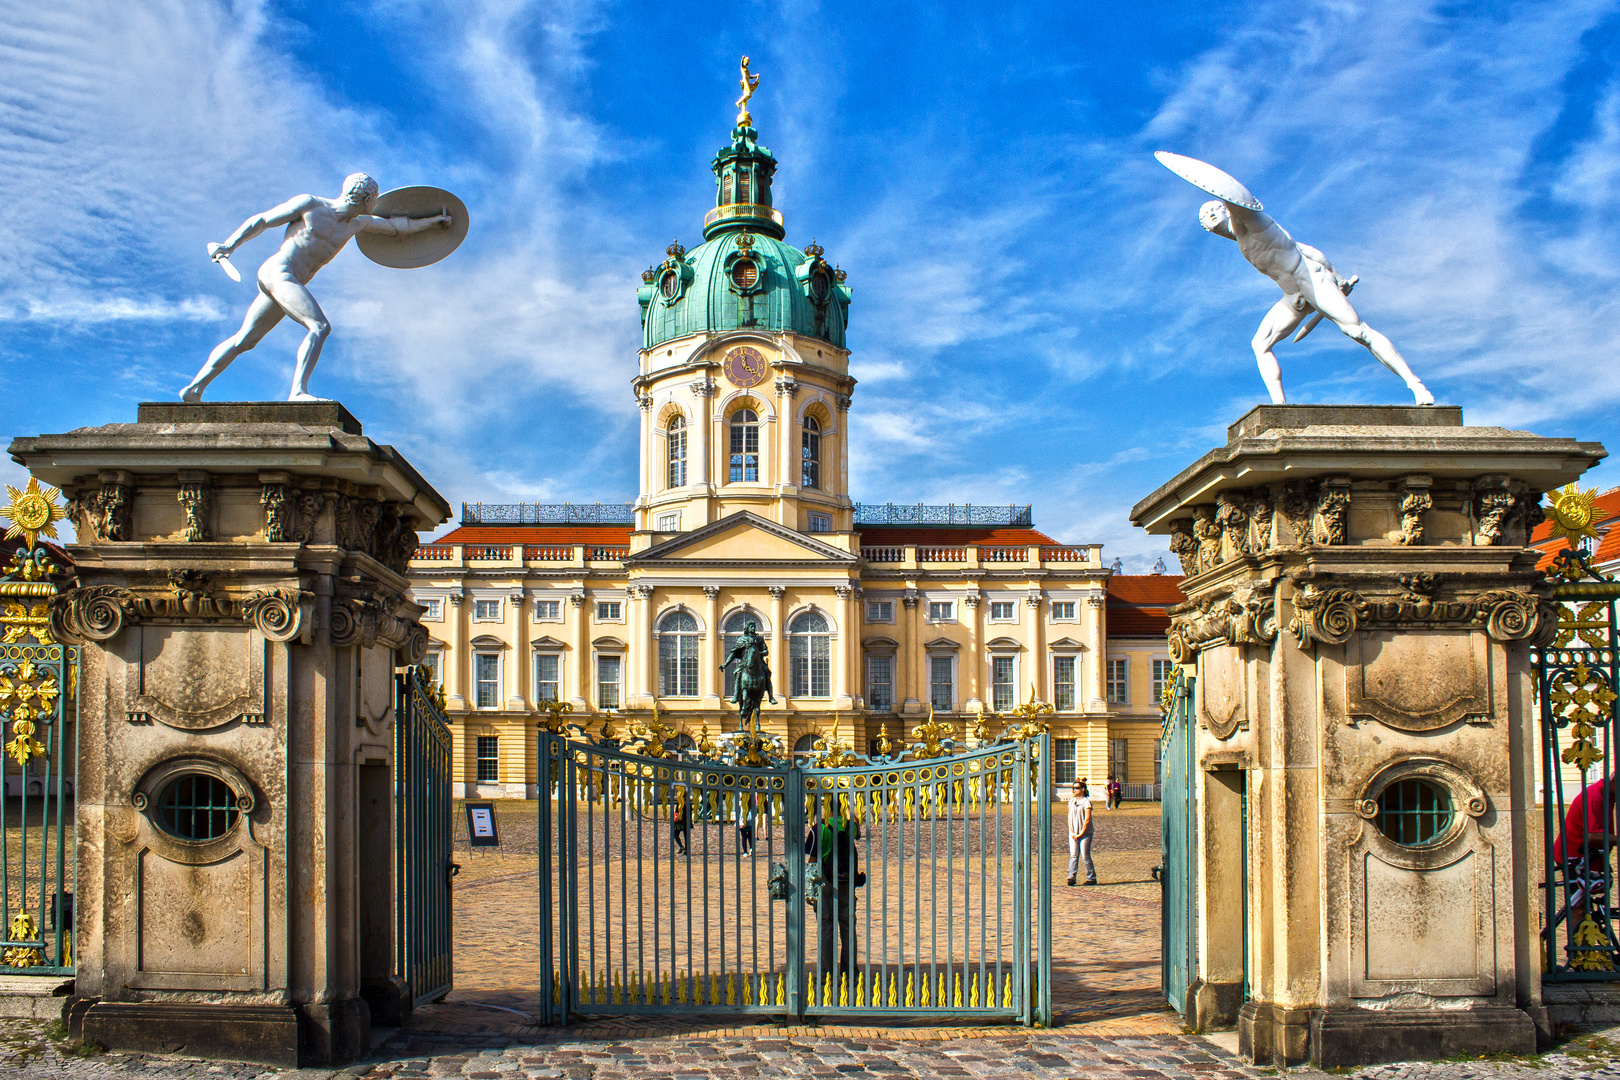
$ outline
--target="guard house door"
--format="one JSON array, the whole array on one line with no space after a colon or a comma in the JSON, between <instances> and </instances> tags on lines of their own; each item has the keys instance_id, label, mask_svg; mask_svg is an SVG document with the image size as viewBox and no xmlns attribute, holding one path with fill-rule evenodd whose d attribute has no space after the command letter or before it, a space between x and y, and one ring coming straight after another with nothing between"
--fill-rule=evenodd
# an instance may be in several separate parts
<instances>
[{"instance_id":1,"label":"guard house door","mask_svg":"<svg viewBox=\"0 0 1620 1080\"><path fill-rule=\"evenodd\" d=\"M1184 1015L1187 1009L1187 989L1193 978L1196 910L1193 902L1196 852L1193 840L1196 795L1194 758L1195 742L1192 715L1195 681L1178 666L1172 684L1169 707L1163 718L1161 819L1162 827L1162 857L1160 871L1162 899L1161 949L1162 989L1171 1006Z\"/></svg>"}]
</instances>

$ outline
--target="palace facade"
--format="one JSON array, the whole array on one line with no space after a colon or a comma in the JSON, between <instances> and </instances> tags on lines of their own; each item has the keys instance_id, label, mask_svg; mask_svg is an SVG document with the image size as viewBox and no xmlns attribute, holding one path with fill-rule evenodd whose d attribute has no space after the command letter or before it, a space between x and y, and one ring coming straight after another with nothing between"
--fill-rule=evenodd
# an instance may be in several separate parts
<instances>
[{"instance_id":1,"label":"palace facade","mask_svg":"<svg viewBox=\"0 0 1620 1080\"><path fill-rule=\"evenodd\" d=\"M633 389L640 408L639 495L632 504L463 506L461 528L420 549L410 565L411 587L434 639L429 656L445 689L455 741L457 795L534 798L542 702L570 701L576 723L628 726L657 712L687 740L736 728L730 676L720 666L748 620L769 640L776 701L763 709L764 725L787 746L801 751L835 727L859 749L904 742L932 712L968 739L982 717L992 737L1003 726L997 715L1031 700L1051 704L1058 780L1080 775L1099 781L1117 769L1138 795L1152 796L1157 779L1158 689L1168 670L1165 607L1181 600L1173 577L1116 577L1096 544L1063 545L1035 528L1029 506L860 506L848 493L848 436L854 388L845 341L851 287L819 246L791 247L770 190L776 164L745 113L712 163L718 197L694 251L675 243L644 275L639 297L645 337Z\"/></svg>"}]
</instances>

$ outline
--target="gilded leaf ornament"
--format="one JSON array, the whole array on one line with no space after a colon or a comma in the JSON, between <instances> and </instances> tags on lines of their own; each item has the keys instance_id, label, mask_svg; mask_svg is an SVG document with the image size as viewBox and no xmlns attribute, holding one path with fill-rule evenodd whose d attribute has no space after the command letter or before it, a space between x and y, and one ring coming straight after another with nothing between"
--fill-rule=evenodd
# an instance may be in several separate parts
<instances>
[{"instance_id":1,"label":"gilded leaf ornament","mask_svg":"<svg viewBox=\"0 0 1620 1080\"><path fill-rule=\"evenodd\" d=\"M1601 672L1592 670L1583 660L1570 669L1557 673L1550 681L1550 700L1555 716L1570 728L1571 743L1561 754L1561 760L1585 772L1603 759L1603 753L1596 744L1596 731L1612 714L1616 695Z\"/></svg>"},{"instance_id":2,"label":"gilded leaf ornament","mask_svg":"<svg viewBox=\"0 0 1620 1080\"><path fill-rule=\"evenodd\" d=\"M8 928L7 947L0 951L0 965L18 968L43 966L45 962L43 947L37 945L14 945L9 943L30 941L39 937L39 931L31 916L25 912L17 914Z\"/></svg>"}]
</instances>

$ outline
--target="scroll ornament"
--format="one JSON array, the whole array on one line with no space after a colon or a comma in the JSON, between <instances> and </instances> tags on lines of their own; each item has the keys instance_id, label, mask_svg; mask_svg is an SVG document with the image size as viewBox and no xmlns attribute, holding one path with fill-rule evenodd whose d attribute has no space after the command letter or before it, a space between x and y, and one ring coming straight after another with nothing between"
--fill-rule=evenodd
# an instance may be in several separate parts
<instances>
[{"instance_id":1,"label":"scroll ornament","mask_svg":"<svg viewBox=\"0 0 1620 1080\"><path fill-rule=\"evenodd\" d=\"M52 599L52 627L62 639L70 642L107 641L119 634L126 624L147 620L203 619L222 621L243 621L255 627L268 639L281 642L296 638L302 629L304 610L313 600L312 594L286 588L258 590L237 598L209 593L205 576L192 571L172 572L169 590L131 589L106 584L70 589Z\"/></svg>"},{"instance_id":2,"label":"scroll ornament","mask_svg":"<svg viewBox=\"0 0 1620 1080\"><path fill-rule=\"evenodd\" d=\"M1216 644L1270 644L1278 634L1274 599L1267 590L1253 589L1223 597L1207 597L1172 610L1172 623L1168 633L1168 649L1175 663L1191 663L1199 649Z\"/></svg>"},{"instance_id":3,"label":"scroll ornament","mask_svg":"<svg viewBox=\"0 0 1620 1080\"><path fill-rule=\"evenodd\" d=\"M425 658L428 646L428 633L414 620L395 614L396 604L382 598L340 597L332 601L330 620L331 644L341 647L355 644L369 649L379 644L403 651L402 663L415 664Z\"/></svg>"},{"instance_id":4,"label":"scroll ornament","mask_svg":"<svg viewBox=\"0 0 1620 1080\"><path fill-rule=\"evenodd\" d=\"M1498 641L1540 640L1556 629L1556 606L1530 593L1504 589L1486 591L1471 597L1443 600L1436 597L1437 586L1430 573L1401 578L1406 591L1395 598L1366 597L1352 589L1304 585L1293 598L1294 614L1289 627L1302 649L1315 641L1327 644L1342 644L1357 630L1378 627L1483 626L1489 636Z\"/></svg>"}]
</instances>

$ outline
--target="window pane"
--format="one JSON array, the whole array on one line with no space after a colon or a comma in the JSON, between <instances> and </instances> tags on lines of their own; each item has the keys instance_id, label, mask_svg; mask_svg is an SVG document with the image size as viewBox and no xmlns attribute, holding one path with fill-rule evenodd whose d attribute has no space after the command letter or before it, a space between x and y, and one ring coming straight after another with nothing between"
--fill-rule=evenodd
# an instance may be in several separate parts
<instances>
[{"instance_id":1,"label":"window pane","mask_svg":"<svg viewBox=\"0 0 1620 1080\"><path fill-rule=\"evenodd\" d=\"M477 782L498 782L499 772L498 737L494 736L478 736L476 746Z\"/></svg>"},{"instance_id":2,"label":"window pane","mask_svg":"<svg viewBox=\"0 0 1620 1080\"><path fill-rule=\"evenodd\" d=\"M816 423L813 418L807 418L802 435L802 452L801 487L813 489L819 488L819 436Z\"/></svg>"},{"instance_id":3,"label":"window pane","mask_svg":"<svg viewBox=\"0 0 1620 1080\"><path fill-rule=\"evenodd\" d=\"M730 481L735 482L750 482L758 480L759 452L759 438L757 417L751 410L743 409L733 415L730 430Z\"/></svg>"},{"instance_id":4,"label":"window pane","mask_svg":"<svg viewBox=\"0 0 1620 1080\"><path fill-rule=\"evenodd\" d=\"M929 657L930 671L930 697L933 708L937 710L951 711L953 704L952 657Z\"/></svg>"},{"instance_id":5,"label":"window pane","mask_svg":"<svg viewBox=\"0 0 1620 1080\"><path fill-rule=\"evenodd\" d=\"M1072 711L1075 707L1075 671L1076 659L1072 656L1060 656L1054 658L1054 706L1059 711Z\"/></svg>"},{"instance_id":6,"label":"window pane","mask_svg":"<svg viewBox=\"0 0 1620 1080\"><path fill-rule=\"evenodd\" d=\"M598 708L615 709L619 708L620 656L598 656Z\"/></svg>"},{"instance_id":7,"label":"window pane","mask_svg":"<svg viewBox=\"0 0 1620 1080\"><path fill-rule=\"evenodd\" d=\"M998 657L992 658L992 707L998 711L1012 708L1015 703L1014 668L1015 657Z\"/></svg>"},{"instance_id":8,"label":"window pane","mask_svg":"<svg viewBox=\"0 0 1620 1080\"><path fill-rule=\"evenodd\" d=\"M867 704L869 709L876 711L889 711L893 705L892 691L894 656L868 656L867 661Z\"/></svg>"},{"instance_id":9,"label":"window pane","mask_svg":"<svg viewBox=\"0 0 1620 1080\"><path fill-rule=\"evenodd\" d=\"M928 603L928 617L932 620L950 620L953 616L953 601L938 601Z\"/></svg>"},{"instance_id":10,"label":"window pane","mask_svg":"<svg viewBox=\"0 0 1620 1080\"><path fill-rule=\"evenodd\" d=\"M1171 664L1170 660L1155 659L1152 663L1152 692L1154 700L1157 701L1161 699L1166 685L1172 680Z\"/></svg>"},{"instance_id":11,"label":"window pane","mask_svg":"<svg viewBox=\"0 0 1620 1080\"><path fill-rule=\"evenodd\" d=\"M499 658L498 654L481 653L475 655L476 706L480 708L492 708L499 706Z\"/></svg>"},{"instance_id":12,"label":"window pane","mask_svg":"<svg viewBox=\"0 0 1620 1080\"><path fill-rule=\"evenodd\" d=\"M560 658L554 654L536 654L536 699L543 701L554 701L559 699L559 685Z\"/></svg>"},{"instance_id":13,"label":"window pane","mask_svg":"<svg viewBox=\"0 0 1620 1080\"><path fill-rule=\"evenodd\" d=\"M1128 781L1128 742L1123 739L1110 739L1109 744L1109 777L1124 783Z\"/></svg>"},{"instance_id":14,"label":"window pane","mask_svg":"<svg viewBox=\"0 0 1620 1080\"><path fill-rule=\"evenodd\" d=\"M1127 660L1107 660L1107 693L1109 703L1118 704L1128 704L1127 673Z\"/></svg>"},{"instance_id":15,"label":"window pane","mask_svg":"<svg viewBox=\"0 0 1620 1080\"><path fill-rule=\"evenodd\" d=\"M1077 739L1053 739L1054 763L1054 785L1071 785L1077 776Z\"/></svg>"},{"instance_id":16,"label":"window pane","mask_svg":"<svg viewBox=\"0 0 1620 1080\"><path fill-rule=\"evenodd\" d=\"M680 487L686 483L686 435L683 422L678 418L671 423L667 438L668 458L667 487Z\"/></svg>"}]
</instances>

